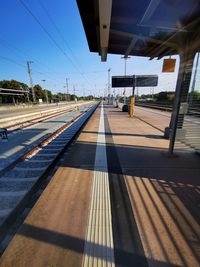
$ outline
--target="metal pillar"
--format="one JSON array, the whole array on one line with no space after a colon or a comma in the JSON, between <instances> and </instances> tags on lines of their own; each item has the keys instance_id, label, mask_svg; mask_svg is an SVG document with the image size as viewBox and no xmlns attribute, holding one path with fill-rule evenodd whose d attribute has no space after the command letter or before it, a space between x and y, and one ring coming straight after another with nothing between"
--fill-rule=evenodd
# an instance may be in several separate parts
<instances>
[{"instance_id":1,"label":"metal pillar","mask_svg":"<svg viewBox=\"0 0 200 267\"><path fill-rule=\"evenodd\" d=\"M130 98L130 117L133 118L134 114L134 109L135 99L134 95L135 91L136 83L137 76L135 75L133 76L134 84L132 90L132 96Z\"/></svg>"},{"instance_id":2,"label":"metal pillar","mask_svg":"<svg viewBox=\"0 0 200 267\"><path fill-rule=\"evenodd\" d=\"M111 68L109 68L108 71L108 104L110 104L111 100L111 96L110 83L110 74Z\"/></svg>"},{"instance_id":3,"label":"metal pillar","mask_svg":"<svg viewBox=\"0 0 200 267\"><path fill-rule=\"evenodd\" d=\"M124 76L126 76L126 67L127 59L132 57L129 56L124 56L120 58L124 59L125 64L124 67ZM126 86L124 89L124 104L126 104Z\"/></svg>"},{"instance_id":4,"label":"metal pillar","mask_svg":"<svg viewBox=\"0 0 200 267\"><path fill-rule=\"evenodd\" d=\"M179 115L180 114L181 102L186 102L189 89L192 71L193 64L195 53L191 53L191 51L189 51L189 47L188 47L184 49L186 50L181 51L180 56L180 64L179 69L178 78L176 86L175 98L171 117L170 126L171 130L170 137L170 142L168 152L169 154L173 154L175 141L177 130ZM183 123L184 119L184 112L181 112L181 122L179 123L179 127L181 127Z\"/></svg>"}]
</instances>

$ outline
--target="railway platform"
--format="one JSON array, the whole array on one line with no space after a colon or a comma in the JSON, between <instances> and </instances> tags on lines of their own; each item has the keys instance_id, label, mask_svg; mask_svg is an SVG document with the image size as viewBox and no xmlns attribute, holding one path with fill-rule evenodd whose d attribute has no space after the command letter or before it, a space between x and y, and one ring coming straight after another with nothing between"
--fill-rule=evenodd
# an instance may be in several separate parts
<instances>
[{"instance_id":1,"label":"railway platform","mask_svg":"<svg viewBox=\"0 0 200 267\"><path fill-rule=\"evenodd\" d=\"M137 110L135 118L129 118L128 114L122 112L118 109L107 105L100 105L82 130L79 136L48 185L32 209L0 259L0 266L7 267L21 266L40 267L52 266L56 267L73 266L95 266L180 267L198 267L200 262L200 188L199 177L200 171L199 156L191 153L179 153L172 157L168 157L167 150L169 141L163 138L162 130L158 127L161 123L155 126L155 120L150 123L145 122L146 114Z\"/></svg>"}]
</instances>

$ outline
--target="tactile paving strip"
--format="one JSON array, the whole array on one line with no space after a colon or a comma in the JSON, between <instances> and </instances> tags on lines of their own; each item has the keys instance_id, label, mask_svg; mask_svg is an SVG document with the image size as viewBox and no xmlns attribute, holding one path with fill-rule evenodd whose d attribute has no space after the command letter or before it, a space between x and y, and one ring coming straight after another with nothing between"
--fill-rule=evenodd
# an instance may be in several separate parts
<instances>
[{"instance_id":1,"label":"tactile paving strip","mask_svg":"<svg viewBox=\"0 0 200 267\"><path fill-rule=\"evenodd\" d=\"M89 212L89 217L84 252L83 267L93 267L97 266L100 267L106 266L113 267L115 266L114 259L114 249L113 242L112 223L111 212L110 197L107 164L105 137L104 114L102 104L100 119L99 130L95 160L94 173L93 184L92 189L91 200L91 204Z\"/></svg>"}]
</instances>

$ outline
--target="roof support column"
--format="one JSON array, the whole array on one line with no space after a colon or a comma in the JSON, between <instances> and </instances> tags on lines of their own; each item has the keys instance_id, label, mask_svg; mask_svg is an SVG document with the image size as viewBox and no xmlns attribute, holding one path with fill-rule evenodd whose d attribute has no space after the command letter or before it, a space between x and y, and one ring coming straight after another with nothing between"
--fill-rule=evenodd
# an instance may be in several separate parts
<instances>
[{"instance_id":1,"label":"roof support column","mask_svg":"<svg viewBox=\"0 0 200 267\"><path fill-rule=\"evenodd\" d=\"M178 77L176 87L175 97L172 114L169 128L170 127L171 131L170 135L169 154L173 154L175 141L177 132L177 127L181 129L183 125L184 119L184 115L186 114L187 110L188 109L185 109L183 104L187 104L187 98L189 90L193 64L194 59L195 55L195 52L191 52L189 44L180 52L180 61Z\"/></svg>"}]
</instances>

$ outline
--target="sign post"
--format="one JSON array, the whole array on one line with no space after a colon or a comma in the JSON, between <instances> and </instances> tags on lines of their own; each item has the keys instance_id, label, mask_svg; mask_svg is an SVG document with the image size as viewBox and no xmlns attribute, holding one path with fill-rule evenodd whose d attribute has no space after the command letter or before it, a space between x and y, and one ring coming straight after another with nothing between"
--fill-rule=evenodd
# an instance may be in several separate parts
<instances>
[{"instance_id":1,"label":"sign post","mask_svg":"<svg viewBox=\"0 0 200 267\"><path fill-rule=\"evenodd\" d=\"M120 87L118 88L125 87L132 87L132 95L130 98L130 110L129 108L130 117L133 118L134 112L134 106L135 100L134 95L135 87L153 87L158 85L158 76L156 75L133 75L131 76L113 76L112 79L112 87L116 87L114 88Z\"/></svg>"}]
</instances>

